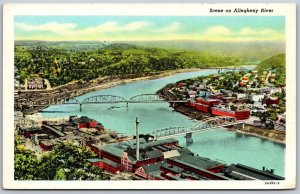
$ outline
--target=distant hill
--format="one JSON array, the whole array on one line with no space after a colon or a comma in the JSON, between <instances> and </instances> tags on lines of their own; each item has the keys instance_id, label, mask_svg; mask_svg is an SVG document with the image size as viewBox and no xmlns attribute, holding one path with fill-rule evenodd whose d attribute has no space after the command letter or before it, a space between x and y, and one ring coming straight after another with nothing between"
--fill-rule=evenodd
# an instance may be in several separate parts
<instances>
[{"instance_id":1,"label":"distant hill","mask_svg":"<svg viewBox=\"0 0 300 194\"><path fill-rule=\"evenodd\" d=\"M72 50L85 51L89 51L97 49L108 49L112 50L114 49L118 49L157 48L161 49L174 50L204 52L220 55L234 56L238 58L242 61L253 62L262 61L276 54L285 52L285 41L263 41L241 42L223 42L201 41L186 41L182 40L178 41L174 40L168 41L121 41L117 42L103 41L40 41L33 41L19 40L14 43L19 46L29 47L33 47L42 46L60 49Z\"/></svg>"},{"instance_id":2,"label":"distant hill","mask_svg":"<svg viewBox=\"0 0 300 194\"><path fill-rule=\"evenodd\" d=\"M285 41L262 41L240 42L223 42L201 41L179 41L173 40L171 41L144 41L128 42L130 43L141 46L161 48L168 49L176 49L190 51L202 51L211 53L224 55L235 56L239 58L244 61L261 61L274 55L285 52Z\"/></svg>"},{"instance_id":3,"label":"distant hill","mask_svg":"<svg viewBox=\"0 0 300 194\"><path fill-rule=\"evenodd\" d=\"M43 47L60 49L73 50L83 51L87 51L104 48L105 47L110 45L111 43L104 41L39 41L29 40L31 41L23 40L18 40L14 42L16 46L31 47Z\"/></svg>"}]
</instances>

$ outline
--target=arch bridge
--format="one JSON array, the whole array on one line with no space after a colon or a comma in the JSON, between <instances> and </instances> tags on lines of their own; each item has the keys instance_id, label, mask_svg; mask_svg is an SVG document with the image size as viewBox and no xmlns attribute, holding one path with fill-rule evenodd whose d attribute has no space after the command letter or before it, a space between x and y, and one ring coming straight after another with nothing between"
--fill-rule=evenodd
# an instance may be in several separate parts
<instances>
[{"instance_id":1,"label":"arch bridge","mask_svg":"<svg viewBox=\"0 0 300 194\"><path fill-rule=\"evenodd\" d=\"M97 95L89 97L85 99L81 102L78 100L74 98L73 99L69 98L63 98L59 97L53 98L46 98L41 100L35 101L31 101L29 102L29 106L48 106L52 105L71 104L79 104L80 106L80 111L82 111L82 105L85 104L103 104L122 103L126 103L127 107L129 103L162 103L166 102L175 103L183 103L187 101L177 100L167 100L162 97L162 96L155 94L141 94L132 97L128 100L120 96L114 95Z\"/></svg>"},{"instance_id":2,"label":"arch bridge","mask_svg":"<svg viewBox=\"0 0 300 194\"><path fill-rule=\"evenodd\" d=\"M203 120L195 125L189 128L177 127L173 127L156 130L149 133L149 135L153 135L155 139L163 139L172 137L176 136L185 135L186 141L187 144L191 144L193 143L192 134L213 129L220 128L229 127L227 126L242 125L243 129L244 127L244 122L237 120L236 118L223 116L219 116L215 117L211 117L207 119Z\"/></svg>"}]
</instances>

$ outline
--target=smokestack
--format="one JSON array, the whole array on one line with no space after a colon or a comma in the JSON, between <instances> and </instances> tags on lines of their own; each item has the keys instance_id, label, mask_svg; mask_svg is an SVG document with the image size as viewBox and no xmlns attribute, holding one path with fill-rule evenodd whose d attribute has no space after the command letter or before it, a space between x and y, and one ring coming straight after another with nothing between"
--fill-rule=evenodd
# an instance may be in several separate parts
<instances>
[{"instance_id":1,"label":"smokestack","mask_svg":"<svg viewBox=\"0 0 300 194\"><path fill-rule=\"evenodd\" d=\"M135 120L136 124L136 159L138 162L139 158L139 127L138 129L139 122L137 116L136 118L136 122Z\"/></svg>"}]
</instances>

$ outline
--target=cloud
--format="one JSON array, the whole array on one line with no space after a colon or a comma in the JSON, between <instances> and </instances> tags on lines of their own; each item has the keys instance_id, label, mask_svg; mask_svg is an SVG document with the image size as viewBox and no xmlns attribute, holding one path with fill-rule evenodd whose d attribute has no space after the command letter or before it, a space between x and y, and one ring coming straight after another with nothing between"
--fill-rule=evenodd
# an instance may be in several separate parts
<instances>
[{"instance_id":1,"label":"cloud","mask_svg":"<svg viewBox=\"0 0 300 194\"><path fill-rule=\"evenodd\" d=\"M49 22L49 23L38 25L34 25L23 23L16 23L16 27L24 31L47 31L51 32L68 31L73 30L76 28L76 24L70 23L65 23Z\"/></svg>"},{"instance_id":2,"label":"cloud","mask_svg":"<svg viewBox=\"0 0 300 194\"><path fill-rule=\"evenodd\" d=\"M284 40L285 38L284 33L282 33L275 31L271 29L254 29L249 27L245 27L239 30L235 30L235 31L227 27L218 25L220 26L212 26L206 29L203 33L199 34L198 39L210 41L250 41L271 40Z\"/></svg>"},{"instance_id":3,"label":"cloud","mask_svg":"<svg viewBox=\"0 0 300 194\"><path fill-rule=\"evenodd\" d=\"M84 28L79 28L76 24L72 23L61 23L51 22L44 24L38 25L34 25L23 23L16 23L15 27L23 31L39 31L52 32L65 36L71 36L69 35L76 36L94 36L94 34L110 33L115 32L123 32L136 31L151 25L151 23L140 21L132 22L122 25L117 22L113 21L109 21L109 22L104 23L94 27Z\"/></svg>"},{"instance_id":4,"label":"cloud","mask_svg":"<svg viewBox=\"0 0 300 194\"><path fill-rule=\"evenodd\" d=\"M222 25L211 26L201 31L197 30L191 31L182 24L178 22L169 23L164 26L159 26L149 22L143 21L137 21L126 23L122 23L115 21L109 21L90 27L86 27L84 28L74 23L62 23L52 22L36 25L25 23L15 23L15 28L19 30L15 32L16 40L50 40L54 41L73 40L105 40L109 41L136 40L190 40L217 41L246 41L269 40L285 40L285 34L268 28L258 30L250 27L246 27L236 30L234 30L229 27ZM34 33L23 33L25 32L36 32Z\"/></svg>"},{"instance_id":5,"label":"cloud","mask_svg":"<svg viewBox=\"0 0 300 194\"><path fill-rule=\"evenodd\" d=\"M168 32L176 31L180 29L181 28L181 24L178 22L173 22L175 23L171 23L168 27L167 25L166 27L161 29L161 31Z\"/></svg>"},{"instance_id":6,"label":"cloud","mask_svg":"<svg viewBox=\"0 0 300 194\"><path fill-rule=\"evenodd\" d=\"M212 26L214 27L209 27L209 28L205 30L203 34L214 36L215 35L232 35L233 33L230 29L224 26Z\"/></svg>"},{"instance_id":7,"label":"cloud","mask_svg":"<svg viewBox=\"0 0 300 194\"><path fill-rule=\"evenodd\" d=\"M148 26L152 24L148 22L144 22L140 21L138 22L133 22L129 23L122 27L122 30L127 31L134 31Z\"/></svg>"},{"instance_id":8,"label":"cloud","mask_svg":"<svg viewBox=\"0 0 300 194\"><path fill-rule=\"evenodd\" d=\"M271 29L267 29L255 30L251 28L247 27L242 29L241 29L239 33L241 35L269 35L276 34L279 33Z\"/></svg>"}]
</instances>

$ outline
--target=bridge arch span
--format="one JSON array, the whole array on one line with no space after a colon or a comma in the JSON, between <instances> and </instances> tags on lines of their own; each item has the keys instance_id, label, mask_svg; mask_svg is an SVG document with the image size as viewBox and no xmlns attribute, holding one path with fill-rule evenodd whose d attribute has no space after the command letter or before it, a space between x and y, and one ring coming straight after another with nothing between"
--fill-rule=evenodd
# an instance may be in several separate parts
<instances>
[{"instance_id":1,"label":"bridge arch span","mask_svg":"<svg viewBox=\"0 0 300 194\"><path fill-rule=\"evenodd\" d=\"M120 96L110 95L95 95L97 96L92 96L87 98L83 100L81 104L93 104L100 103L98 104L103 103L127 103L128 101L124 98Z\"/></svg>"},{"instance_id":2,"label":"bridge arch span","mask_svg":"<svg viewBox=\"0 0 300 194\"><path fill-rule=\"evenodd\" d=\"M192 133L196 133L217 128L221 128L223 127L236 125L243 124L243 122L236 119L232 117L220 116L216 116L218 117L212 117L201 121L195 125L189 128L176 127L172 127L163 129L156 130L149 133L149 134L153 136L157 139L162 139L171 137L175 136L184 135L189 138L191 139L191 135Z\"/></svg>"},{"instance_id":3,"label":"bridge arch span","mask_svg":"<svg viewBox=\"0 0 300 194\"><path fill-rule=\"evenodd\" d=\"M141 102L145 103L150 102L148 103L153 102L168 102L159 95L155 94L139 94L141 95L132 96L134 97L130 98L129 102L132 103L136 103Z\"/></svg>"}]
</instances>

